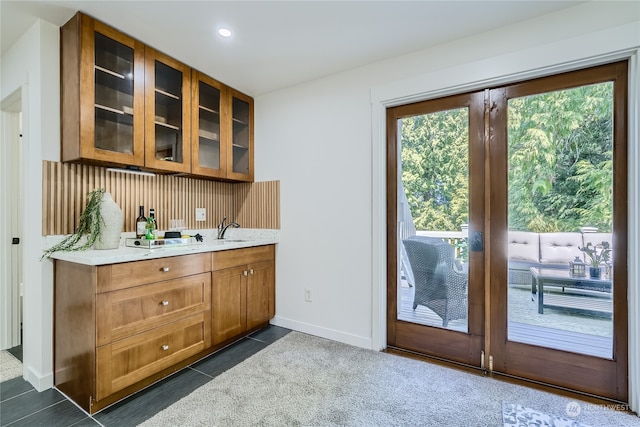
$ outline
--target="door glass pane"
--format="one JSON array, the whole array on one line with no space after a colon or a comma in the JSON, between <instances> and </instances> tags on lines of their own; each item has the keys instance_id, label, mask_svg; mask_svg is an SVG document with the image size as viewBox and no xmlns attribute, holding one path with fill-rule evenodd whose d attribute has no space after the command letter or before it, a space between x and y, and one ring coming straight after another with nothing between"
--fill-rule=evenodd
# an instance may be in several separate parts
<instances>
[{"instance_id":1,"label":"door glass pane","mask_svg":"<svg viewBox=\"0 0 640 427\"><path fill-rule=\"evenodd\" d=\"M214 169L220 169L220 91L216 88L209 85L203 82L199 82L199 166Z\"/></svg>"},{"instance_id":2,"label":"door glass pane","mask_svg":"<svg viewBox=\"0 0 640 427\"><path fill-rule=\"evenodd\" d=\"M250 108L249 103L234 97L232 101L232 121L233 143L233 172L245 174L249 174L250 138Z\"/></svg>"},{"instance_id":3,"label":"door glass pane","mask_svg":"<svg viewBox=\"0 0 640 427\"><path fill-rule=\"evenodd\" d=\"M508 319L508 340L607 358L612 358L613 328L612 265L615 254L611 253L613 224L613 82L596 84L512 99L508 102Z\"/></svg>"},{"instance_id":4,"label":"door glass pane","mask_svg":"<svg viewBox=\"0 0 640 427\"><path fill-rule=\"evenodd\" d=\"M182 140L183 136L182 131L182 101L182 83L183 79L182 72L166 65L159 61L155 61L155 80L156 84L155 93L155 155L157 159L182 163Z\"/></svg>"},{"instance_id":5,"label":"door glass pane","mask_svg":"<svg viewBox=\"0 0 640 427\"><path fill-rule=\"evenodd\" d=\"M99 149L129 154L133 154L133 49L103 35L96 32L95 37L95 147Z\"/></svg>"},{"instance_id":6,"label":"door glass pane","mask_svg":"<svg viewBox=\"0 0 640 427\"><path fill-rule=\"evenodd\" d=\"M468 267L467 234L469 195L469 115L467 107L409 117L398 120L398 140L400 144L398 204L398 250L401 275L398 291L398 320L468 332Z\"/></svg>"}]
</instances>

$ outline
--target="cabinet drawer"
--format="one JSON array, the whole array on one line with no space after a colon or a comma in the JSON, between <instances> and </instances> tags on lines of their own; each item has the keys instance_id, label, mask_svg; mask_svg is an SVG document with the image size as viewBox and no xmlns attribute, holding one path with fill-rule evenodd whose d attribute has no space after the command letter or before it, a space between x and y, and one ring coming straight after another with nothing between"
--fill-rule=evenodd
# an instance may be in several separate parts
<instances>
[{"instance_id":1,"label":"cabinet drawer","mask_svg":"<svg viewBox=\"0 0 640 427\"><path fill-rule=\"evenodd\" d=\"M109 265L101 268L99 275L106 275L106 277L99 277L98 282L98 293L129 288L135 286L171 279L194 274L203 273L211 270L210 254L206 253L196 254L162 258Z\"/></svg>"},{"instance_id":2,"label":"cabinet drawer","mask_svg":"<svg viewBox=\"0 0 640 427\"><path fill-rule=\"evenodd\" d=\"M261 261L273 260L275 257L275 245L263 245L265 246L260 246L238 249L213 252L211 253L212 259L212 270L221 270L229 268L248 264Z\"/></svg>"},{"instance_id":3,"label":"cabinet drawer","mask_svg":"<svg viewBox=\"0 0 640 427\"><path fill-rule=\"evenodd\" d=\"M209 272L200 274L112 292L98 294L96 299L97 323L97 341L96 346L101 346L109 343L182 318L197 314L206 310L210 310L211 304L211 277Z\"/></svg>"},{"instance_id":4,"label":"cabinet drawer","mask_svg":"<svg viewBox=\"0 0 640 427\"><path fill-rule=\"evenodd\" d=\"M202 351L211 346L211 312L207 311L199 314L98 348L96 362L97 367L96 400L100 400L141 380Z\"/></svg>"}]
</instances>

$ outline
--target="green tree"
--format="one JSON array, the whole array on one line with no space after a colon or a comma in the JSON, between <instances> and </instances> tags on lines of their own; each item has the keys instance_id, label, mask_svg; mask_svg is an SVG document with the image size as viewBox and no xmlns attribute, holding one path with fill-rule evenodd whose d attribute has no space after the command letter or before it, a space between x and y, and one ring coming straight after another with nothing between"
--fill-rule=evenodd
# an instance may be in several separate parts
<instances>
[{"instance_id":1,"label":"green tree","mask_svg":"<svg viewBox=\"0 0 640 427\"><path fill-rule=\"evenodd\" d=\"M510 229L540 232L557 231L575 231L581 226L596 226L601 231L611 231L612 223L613 84L608 82L512 99L508 102L508 220ZM416 228L426 230L459 230L461 225L468 222L468 112L464 108L402 118L401 137L402 180Z\"/></svg>"}]
</instances>

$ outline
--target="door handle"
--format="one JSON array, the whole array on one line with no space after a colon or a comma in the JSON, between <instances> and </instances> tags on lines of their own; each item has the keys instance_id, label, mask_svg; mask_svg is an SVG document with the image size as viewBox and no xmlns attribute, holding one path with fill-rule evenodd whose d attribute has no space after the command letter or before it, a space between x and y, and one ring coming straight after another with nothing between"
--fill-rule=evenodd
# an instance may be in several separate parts
<instances>
[{"instance_id":1,"label":"door handle","mask_svg":"<svg viewBox=\"0 0 640 427\"><path fill-rule=\"evenodd\" d=\"M482 252L484 249L484 241L483 232L477 231L475 231L470 233L469 240L469 246L471 251L474 252Z\"/></svg>"},{"instance_id":2,"label":"door handle","mask_svg":"<svg viewBox=\"0 0 640 427\"><path fill-rule=\"evenodd\" d=\"M15 245L20 244L20 238L16 237L13 237L12 240L12 245Z\"/></svg>"}]
</instances>

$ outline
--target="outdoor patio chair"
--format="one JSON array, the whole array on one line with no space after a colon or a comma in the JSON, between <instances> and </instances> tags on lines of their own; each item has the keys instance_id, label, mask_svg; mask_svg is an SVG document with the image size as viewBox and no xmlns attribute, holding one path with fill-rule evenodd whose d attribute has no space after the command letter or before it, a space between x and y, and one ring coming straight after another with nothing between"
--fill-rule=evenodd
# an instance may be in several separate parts
<instances>
[{"instance_id":1,"label":"outdoor patio chair","mask_svg":"<svg viewBox=\"0 0 640 427\"><path fill-rule=\"evenodd\" d=\"M414 295L413 310L420 304L430 309L443 319L442 326L447 328L449 320L463 319L467 317L467 302L468 274L455 259L453 246L439 239L429 238L418 236L414 236L403 241L414 277L415 297Z\"/></svg>"}]
</instances>

